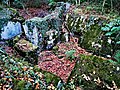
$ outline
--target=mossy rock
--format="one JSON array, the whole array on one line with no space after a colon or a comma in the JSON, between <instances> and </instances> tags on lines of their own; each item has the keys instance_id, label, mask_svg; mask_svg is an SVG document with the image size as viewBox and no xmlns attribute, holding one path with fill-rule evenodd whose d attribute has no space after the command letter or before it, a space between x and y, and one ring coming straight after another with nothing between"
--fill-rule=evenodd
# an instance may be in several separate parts
<instances>
[{"instance_id":1,"label":"mossy rock","mask_svg":"<svg viewBox=\"0 0 120 90\"><path fill-rule=\"evenodd\" d=\"M22 39L18 41L15 45L15 47L23 52L27 52L26 53L28 52L35 51L38 47L34 45L28 41L24 39Z\"/></svg>"},{"instance_id":2,"label":"mossy rock","mask_svg":"<svg viewBox=\"0 0 120 90\"><path fill-rule=\"evenodd\" d=\"M73 13L74 14L69 14L66 16L66 20L68 27L70 31L70 32L74 33L75 36L79 38L79 42L78 42L81 47L87 49L85 50L94 52L96 49L96 48L92 46L93 41L94 42L101 45L102 43L101 39L99 38L101 38L103 33L101 29L101 26L103 26L103 24L107 22L108 19L106 19L102 17L95 15L97 16L93 15L81 15Z\"/></svg>"},{"instance_id":3,"label":"mossy rock","mask_svg":"<svg viewBox=\"0 0 120 90\"><path fill-rule=\"evenodd\" d=\"M59 37L60 39L60 35L62 31L63 18L65 10L65 5L63 2L60 7L58 4L58 8L57 6L54 11L50 14L49 14L43 18L37 17L36 17L26 20L23 26L25 34L28 40L32 43L38 46L39 46L39 50L41 51L45 49L51 49L58 40Z\"/></svg>"},{"instance_id":4,"label":"mossy rock","mask_svg":"<svg viewBox=\"0 0 120 90\"><path fill-rule=\"evenodd\" d=\"M38 47L35 45L24 39L21 39L18 41L19 38L17 36L14 40L15 43L17 40L17 44L16 42L15 47L16 50L19 54L20 55L23 57L24 57L24 59L30 63L35 64L37 64L38 58L37 53Z\"/></svg>"},{"instance_id":5,"label":"mossy rock","mask_svg":"<svg viewBox=\"0 0 120 90\"><path fill-rule=\"evenodd\" d=\"M102 89L106 90L110 87L111 88L116 85L118 89L119 88L120 90L120 81L119 83L120 79L120 66L119 64L115 64L111 63L107 60L103 60L102 58L95 56L91 55L85 56L87 55L80 55L80 57L76 64L76 65L69 78L68 85L71 81L69 80L73 80L72 81L75 85L76 86L84 88L82 89L85 90L97 90L95 89L104 90Z\"/></svg>"},{"instance_id":6,"label":"mossy rock","mask_svg":"<svg viewBox=\"0 0 120 90\"><path fill-rule=\"evenodd\" d=\"M18 13L16 9L10 8L2 8L0 11L0 19L6 19L4 18L11 19L13 18L11 17L15 17Z\"/></svg>"},{"instance_id":7,"label":"mossy rock","mask_svg":"<svg viewBox=\"0 0 120 90\"><path fill-rule=\"evenodd\" d=\"M81 40L80 46L81 46L86 49L89 50L93 51L91 50L95 51L93 50L96 48L92 47L92 42L98 42L98 38L99 38L102 31L101 32L101 27L96 24L94 26L93 24L90 28L90 30L86 30L86 32L84 32L83 37L82 41L83 40L82 42Z\"/></svg>"}]
</instances>

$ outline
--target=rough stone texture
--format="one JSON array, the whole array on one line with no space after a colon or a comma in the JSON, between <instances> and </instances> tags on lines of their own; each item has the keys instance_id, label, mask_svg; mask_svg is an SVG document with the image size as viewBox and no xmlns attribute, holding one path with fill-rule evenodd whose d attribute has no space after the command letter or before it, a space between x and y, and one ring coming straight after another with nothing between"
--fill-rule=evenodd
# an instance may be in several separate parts
<instances>
[{"instance_id":1,"label":"rough stone texture","mask_svg":"<svg viewBox=\"0 0 120 90\"><path fill-rule=\"evenodd\" d=\"M14 37L22 32L21 28L21 24L18 22L17 21L16 19L16 21L17 23L13 22L10 22L15 20L13 20L17 15L18 17L18 13L15 9L11 8L1 8L0 11L0 40L9 39L10 39Z\"/></svg>"},{"instance_id":2,"label":"rough stone texture","mask_svg":"<svg viewBox=\"0 0 120 90\"><path fill-rule=\"evenodd\" d=\"M18 22L14 23L16 22L13 22L9 21L6 26L2 26L4 27L0 30L2 30L1 35L1 39L6 40L10 39L22 33L22 31L21 24Z\"/></svg>"},{"instance_id":3,"label":"rough stone texture","mask_svg":"<svg viewBox=\"0 0 120 90\"><path fill-rule=\"evenodd\" d=\"M16 48L22 51L23 52L28 52L33 51L37 49L37 46L34 45L28 41L23 39L20 40L15 44Z\"/></svg>"},{"instance_id":4,"label":"rough stone texture","mask_svg":"<svg viewBox=\"0 0 120 90\"><path fill-rule=\"evenodd\" d=\"M60 2L52 13L48 15L43 18L35 17L31 19L29 19L25 21L25 25L23 25L25 34L28 39L29 40L34 44L39 46L40 50L42 49L44 45L48 45L49 46L44 47L48 49L52 47L56 39L58 39L58 38L60 35L62 29L63 19L63 13L65 12L65 8L66 8L64 3L61 4Z\"/></svg>"},{"instance_id":5,"label":"rough stone texture","mask_svg":"<svg viewBox=\"0 0 120 90\"><path fill-rule=\"evenodd\" d=\"M72 14L68 14L66 17L66 23L69 29L72 33L74 33L75 36L79 38L79 44L83 47L81 48L86 48L86 49L91 51L92 49L94 52L95 48L91 46L93 45L92 44L93 42L98 43L98 39L102 36L100 36L102 32L101 29L101 27L103 24L104 23L107 21L107 18L100 16L96 15L82 14L77 13L77 11L73 12ZM100 40L99 42L101 42Z\"/></svg>"}]
</instances>

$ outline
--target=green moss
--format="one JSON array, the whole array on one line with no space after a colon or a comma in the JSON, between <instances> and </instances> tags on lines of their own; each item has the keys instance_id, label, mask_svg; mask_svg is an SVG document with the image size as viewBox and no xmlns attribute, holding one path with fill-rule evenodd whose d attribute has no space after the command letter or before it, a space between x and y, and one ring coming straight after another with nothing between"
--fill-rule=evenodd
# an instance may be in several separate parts
<instances>
[{"instance_id":1,"label":"green moss","mask_svg":"<svg viewBox=\"0 0 120 90\"><path fill-rule=\"evenodd\" d=\"M42 72L40 73L44 74L45 79L48 84L52 84L51 83L55 86L57 86L57 85L60 80L60 78L54 74L43 70L39 68L37 67L39 66L34 66L34 70L37 72Z\"/></svg>"},{"instance_id":2,"label":"green moss","mask_svg":"<svg viewBox=\"0 0 120 90\"><path fill-rule=\"evenodd\" d=\"M51 83L53 83L54 86L58 86L57 85L60 80L61 79L57 76L51 73L45 72L43 72L43 73L46 78L46 82L50 84Z\"/></svg>"},{"instance_id":3,"label":"green moss","mask_svg":"<svg viewBox=\"0 0 120 90\"><path fill-rule=\"evenodd\" d=\"M56 54L58 50L58 46L54 46L52 50L52 51Z\"/></svg>"},{"instance_id":4,"label":"green moss","mask_svg":"<svg viewBox=\"0 0 120 90\"><path fill-rule=\"evenodd\" d=\"M120 70L117 68L120 68L120 65L111 63L107 60L103 60L103 59L96 56L88 55L89 56L84 55L80 55L80 59L78 60L74 69L72 72L71 76L69 78L68 85L71 81L69 80L72 80L76 86L80 86L81 88L81 85L84 89L85 90L91 90L102 89L100 90L106 89L104 90L108 89L107 85L112 88L113 84L113 80L118 88L119 86L120 88Z\"/></svg>"},{"instance_id":5,"label":"green moss","mask_svg":"<svg viewBox=\"0 0 120 90\"><path fill-rule=\"evenodd\" d=\"M25 88L24 89L26 82L24 80L18 81L20 80L14 80L14 86L13 90L24 90Z\"/></svg>"},{"instance_id":6,"label":"green moss","mask_svg":"<svg viewBox=\"0 0 120 90\"><path fill-rule=\"evenodd\" d=\"M87 31L83 34L83 40L81 44L80 45L84 48L88 49L89 50L94 50L94 47L92 47L92 42L96 42L97 41L99 36L101 32L100 28L101 30L100 25L99 27L96 23L95 25L92 25L89 30L85 30Z\"/></svg>"}]
</instances>

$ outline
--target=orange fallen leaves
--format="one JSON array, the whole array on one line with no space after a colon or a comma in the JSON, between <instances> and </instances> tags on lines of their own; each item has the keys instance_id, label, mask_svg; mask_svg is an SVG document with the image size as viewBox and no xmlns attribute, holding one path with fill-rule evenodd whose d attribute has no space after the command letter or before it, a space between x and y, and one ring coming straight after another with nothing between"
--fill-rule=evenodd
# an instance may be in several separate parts
<instances>
[{"instance_id":1,"label":"orange fallen leaves","mask_svg":"<svg viewBox=\"0 0 120 90\"><path fill-rule=\"evenodd\" d=\"M42 51L39 55L38 62L39 68L44 69L42 70L48 71L52 73L53 73L58 76L65 82L67 82L67 80L73 69L75 65L76 60L73 60L72 62L68 59L66 57L65 52L69 50L76 50L76 52L74 54L75 57L79 57L79 54L88 54L88 52L87 52L83 49L80 47L79 47L77 43L78 43L78 39L73 37L71 37L70 42L61 43L56 45L58 48L56 56L52 51ZM58 58L61 56L62 56L62 58Z\"/></svg>"}]
</instances>

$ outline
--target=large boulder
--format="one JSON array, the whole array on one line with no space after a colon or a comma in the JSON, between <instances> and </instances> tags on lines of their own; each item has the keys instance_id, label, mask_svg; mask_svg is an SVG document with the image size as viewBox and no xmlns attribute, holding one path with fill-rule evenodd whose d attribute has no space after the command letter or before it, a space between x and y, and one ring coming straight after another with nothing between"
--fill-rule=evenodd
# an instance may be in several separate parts
<instances>
[{"instance_id":1,"label":"large boulder","mask_svg":"<svg viewBox=\"0 0 120 90\"><path fill-rule=\"evenodd\" d=\"M25 34L29 41L38 46L39 46L40 50L45 46L43 45L47 45L45 47L46 49L50 49L54 44L54 43L59 37L61 33L62 29L63 19L63 15L66 9L64 8L66 8L66 4L62 3L59 3L55 9L52 13L48 15L43 18L35 17L31 19L26 20L24 25L23 26Z\"/></svg>"}]
</instances>

